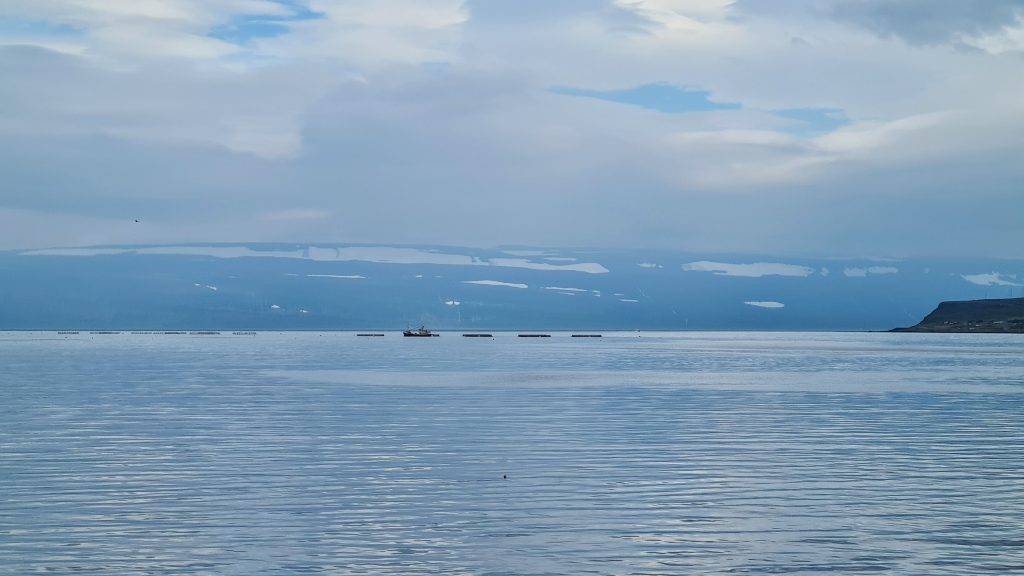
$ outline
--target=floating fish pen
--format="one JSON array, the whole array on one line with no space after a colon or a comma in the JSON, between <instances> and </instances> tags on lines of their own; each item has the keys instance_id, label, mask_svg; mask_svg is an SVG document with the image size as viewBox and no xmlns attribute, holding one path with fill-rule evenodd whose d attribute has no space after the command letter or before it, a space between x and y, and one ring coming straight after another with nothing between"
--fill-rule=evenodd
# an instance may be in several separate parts
<instances>
[{"instance_id":1,"label":"floating fish pen","mask_svg":"<svg viewBox=\"0 0 1024 576\"><path fill-rule=\"evenodd\" d=\"M153 334L153 332L149 331L132 331L131 334L134 335L146 335Z\"/></svg>"},{"instance_id":2,"label":"floating fish pen","mask_svg":"<svg viewBox=\"0 0 1024 576\"><path fill-rule=\"evenodd\" d=\"M255 336L257 332L253 331L235 331L231 333L234 335L245 336Z\"/></svg>"},{"instance_id":3,"label":"floating fish pen","mask_svg":"<svg viewBox=\"0 0 1024 576\"><path fill-rule=\"evenodd\" d=\"M518 337L523 338L546 338L550 337L550 334L518 334Z\"/></svg>"},{"instance_id":4,"label":"floating fish pen","mask_svg":"<svg viewBox=\"0 0 1024 576\"><path fill-rule=\"evenodd\" d=\"M192 335L218 335L221 333L218 331L194 331L189 333Z\"/></svg>"},{"instance_id":5,"label":"floating fish pen","mask_svg":"<svg viewBox=\"0 0 1024 576\"><path fill-rule=\"evenodd\" d=\"M108 335L121 334L121 332L119 331L91 331L90 334L97 335Z\"/></svg>"},{"instance_id":6,"label":"floating fish pen","mask_svg":"<svg viewBox=\"0 0 1024 576\"><path fill-rule=\"evenodd\" d=\"M187 332L181 331L166 331L162 334L169 335L182 335L187 334Z\"/></svg>"},{"instance_id":7,"label":"floating fish pen","mask_svg":"<svg viewBox=\"0 0 1024 576\"><path fill-rule=\"evenodd\" d=\"M603 336L602 334L572 334L571 337L578 338L599 338Z\"/></svg>"},{"instance_id":8,"label":"floating fish pen","mask_svg":"<svg viewBox=\"0 0 1024 576\"><path fill-rule=\"evenodd\" d=\"M486 333L464 333L463 336L466 337L473 337L488 338L493 337L492 334Z\"/></svg>"},{"instance_id":9,"label":"floating fish pen","mask_svg":"<svg viewBox=\"0 0 1024 576\"><path fill-rule=\"evenodd\" d=\"M57 334L62 335L76 335L80 333L77 331L58 331Z\"/></svg>"},{"instance_id":10,"label":"floating fish pen","mask_svg":"<svg viewBox=\"0 0 1024 576\"><path fill-rule=\"evenodd\" d=\"M356 336L361 337L382 337L386 335L383 333L357 333Z\"/></svg>"}]
</instances>

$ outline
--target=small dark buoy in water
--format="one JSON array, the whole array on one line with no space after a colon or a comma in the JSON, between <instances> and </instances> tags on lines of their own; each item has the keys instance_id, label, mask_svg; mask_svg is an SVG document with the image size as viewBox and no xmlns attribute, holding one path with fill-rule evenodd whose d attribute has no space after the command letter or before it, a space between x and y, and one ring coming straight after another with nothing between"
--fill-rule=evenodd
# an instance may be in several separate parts
<instances>
[{"instance_id":1,"label":"small dark buoy in water","mask_svg":"<svg viewBox=\"0 0 1024 576\"><path fill-rule=\"evenodd\" d=\"M505 474L503 474L503 479L507 479L507 475Z\"/></svg>"}]
</instances>

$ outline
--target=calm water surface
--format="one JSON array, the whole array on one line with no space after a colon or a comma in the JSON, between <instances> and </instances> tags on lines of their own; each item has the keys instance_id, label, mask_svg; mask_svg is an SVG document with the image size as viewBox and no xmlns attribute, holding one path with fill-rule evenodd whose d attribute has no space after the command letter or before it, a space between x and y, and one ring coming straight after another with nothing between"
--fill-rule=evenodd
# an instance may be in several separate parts
<instances>
[{"instance_id":1,"label":"calm water surface","mask_svg":"<svg viewBox=\"0 0 1024 576\"><path fill-rule=\"evenodd\" d=\"M600 339L573 339L562 333L537 341L498 333L496 339L357 337L350 333L260 333L255 336L216 335L0 333L0 574L839 574L876 573L908 575L1024 573L1024 336L709 333L608 335Z\"/></svg>"}]
</instances>

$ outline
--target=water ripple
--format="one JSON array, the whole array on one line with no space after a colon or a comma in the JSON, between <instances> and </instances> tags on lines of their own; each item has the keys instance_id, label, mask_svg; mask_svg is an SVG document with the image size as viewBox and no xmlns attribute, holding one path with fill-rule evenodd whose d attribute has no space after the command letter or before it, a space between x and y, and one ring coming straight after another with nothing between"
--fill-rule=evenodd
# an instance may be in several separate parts
<instances>
[{"instance_id":1,"label":"water ripple","mask_svg":"<svg viewBox=\"0 0 1024 576\"><path fill-rule=\"evenodd\" d=\"M956 574L1024 572L1024 372L1021 340L880 335L620 335L582 343L556 337L542 343L497 337L492 341L359 339L337 334L261 334L254 338L128 335L60 339L4 334L0 347L0 574L680 574L832 574L837 573Z\"/></svg>"}]
</instances>

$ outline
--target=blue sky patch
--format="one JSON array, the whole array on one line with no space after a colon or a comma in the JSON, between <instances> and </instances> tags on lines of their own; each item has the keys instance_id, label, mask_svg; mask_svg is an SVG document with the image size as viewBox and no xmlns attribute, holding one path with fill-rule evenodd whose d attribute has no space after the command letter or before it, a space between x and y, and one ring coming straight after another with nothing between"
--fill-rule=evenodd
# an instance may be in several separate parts
<instances>
[{"instance_id":1,"label":"blue sky patch","mask_svg":"<svg viewBox=\"0 0 1024 576\"><path fill-rule=\"evenodd\" d=\"M10 38L29 37L67 37L80 36L82 31L71 26L38 20L0 17L0 37Z\"/></svg>"},{"instance_id":2,"label":"blue sky patch","mask_svg":"<svg viewBox=\"0 0 1024 576\"><path fill-rule=\"evenodd\" d=\"M782 118L797 121L793 125L783 127L780 131L799 136L812 137L830 133L843 126L849 124L849 120L842 109L822 108L795 108L770 111L771 113Z\"/></svg>"},{"instance_id":3,"label":"blue sky patch","mask_svg":"<svg viewBox=\"0 0 1024 576\"><path fill-rule=\"evenodd\" d=\"M740 103L723 103L711 101L709 91L679 87L665 83L655 83L622 90L599 91L568 87L554 87L548 90L555 94L592 98L636 106L664 113L676 114L720 110L736 110L741 108Z\"/></svg>"},{"instance_id":4,"label":"blue sky patch","mask_svg":"<svg viewBox=\"0 0 1024 576\"><path fill-rule=\"evenodd\" d=\"M324 15L292 0L281 0L275 3L287 7L292 13L285 16L259 15L244 15L233 18L231 22L211 29L207 36L240 45L256 38L270 38L286 34L289 30L287 23L291 22L323 18Z\"/></svg>"}]
</instances>

